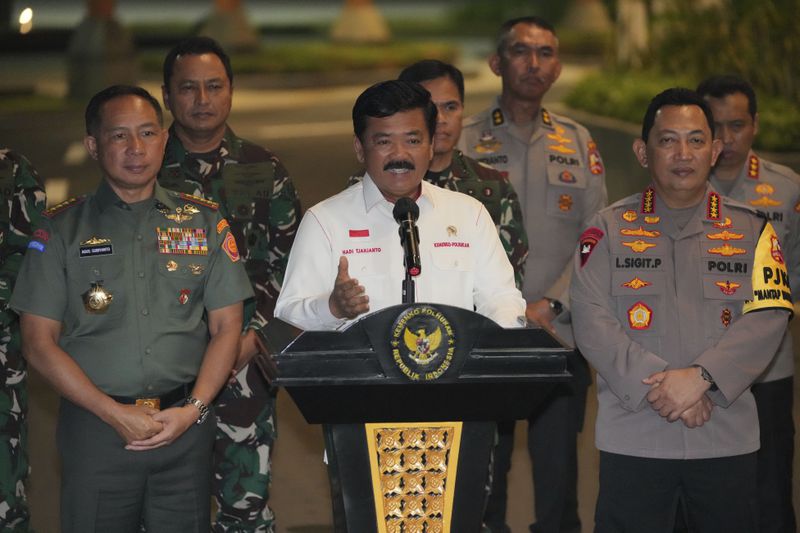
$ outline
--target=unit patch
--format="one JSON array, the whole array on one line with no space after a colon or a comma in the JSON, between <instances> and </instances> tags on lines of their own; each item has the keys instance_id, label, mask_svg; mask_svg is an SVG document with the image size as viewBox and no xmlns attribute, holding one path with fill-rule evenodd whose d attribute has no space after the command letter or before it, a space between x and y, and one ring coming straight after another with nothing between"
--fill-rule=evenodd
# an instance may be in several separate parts
<instances>
[{"instance_id":1,"label":"unit patch","mask_svg":"<svg viewBox=\"0 0 800 533\"><path fill-rule=\"evenodd\" d=\"M596 227L589 227L584 231L579 240L580 246L579 250L581 267L585 265L594 249L598 243L604 236L604 232L600 229Z\"/></svg>"},{"instance_id":2,"label":"unit patch","mask_svg":"<svg viewBox=\"0 0 800 533\"><path fill-rule=\"evenodd\" d=\"M768 222L764 227L757 243L754 256L752 276L753 294L752 299L745 301L742 313L748 313L755 310L773 308L783 308L793 312L793 307L788 275L773 226Z\"/></svg>"},{"instance_id":3,"label":"unit patch","mask_svg":"<svg viewBox=\"0 0 800 533\"><path fill-rule=\"evenodd\" d=\"M221 234L225 229L229 227L229 224L226 219L222 218L217 224L216 228L217 234Z\"/></svg>"},{"instance_id":4,"label":"unit patch","mask_svg":"<svg viewBox=\"0 0 800 533\"><path fill-rule=\"evenodd\" d=\"M604 168L601 157L598 150L595 142L590 140L587 145L588 153L589 164L590 170L592 174L597 175L604 173Z\"/></svg>"},{"instance_id":5,"label":"unit patch","mask_svg":"<svg viewBox=\"0 0 800 533\"><path fill-rule=\"evenodd\" d=\"M222 248L228 256L233 263L239 261L240 257L237 245L234 236L229 232L226 236L222 244Z\"/></svg>"}]
</instances>

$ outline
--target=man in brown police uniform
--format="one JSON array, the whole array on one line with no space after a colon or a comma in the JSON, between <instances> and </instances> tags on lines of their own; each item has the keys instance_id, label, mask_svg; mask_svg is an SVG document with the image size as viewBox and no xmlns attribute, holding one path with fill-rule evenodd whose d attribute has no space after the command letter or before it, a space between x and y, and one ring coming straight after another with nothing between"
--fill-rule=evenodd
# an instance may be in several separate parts
<instances>
[{"instance_id":1,"label":"man in brown police uniform","mask_svg":"<svg viewBox=\"0 0 800 533\"><path fill-rule=\"evenodd\" d=\"M583 226L607 201L603 164L596 145L585 128L572 120L549 111L542 106L544 96L562 72L555 29L540 17L524 17L505 22L498 33L496 52L490 57L490 67L495 74L502 77L502 93L488 109L465 120L459 147L466 155L492 166L507 176L519 196L529 247L522 292L527 304L526 316L529 322L554 330L568 344L573 343L567 297L573 250ZM575 378L570 387L559 387L549 399L529 417L528 446L533 465L536 520L530 530L536 533L579 532L580 524L577 509L577 434L582 425L589 375L585 361L578 356L570 363ZM495 450L496 467L485 522L493 533L506 532L506 480L513 444L514 421L499 422L499 442Z\"/></svg>"},{"instance_id":2,"label":"man in brown police uniform","mask_svg":"<svg viewBox=\"0 0 800 533\"><path fill-rule=\"evenodd\" d=\"M696 90L708 103L714 116L716 137L722 142L722 151L711 175L711 183L721 193L754 208L772 224L780 238L792 288L800 288L800 177L789 168L764 159L752 151L752 147L758 128L757 100L753 88L747 81L735 76L713 76L703 81ZM794 352L791 334L788 329L776 356L751 388L758 408L761 444L758 454L758 482L760 533L795 532L796 526L792 495L792 471L794 451L793 391Z\"/></svg>"},{"instance_id":3,"label":"man in brown police uniform","mask_svg":"<svg viewBox=\"0 0 800 533\"><path fill-rule=\"evenodd\" d=\"M679 500L684 501L689 530L707 533L757 532L756 450L759 446L758 417L750 386L771 360L784 335L792 304L785 261L775 229L748 207L723 197L707 181L722 146L714 137L713 115L703 99L689 89L670 89L654 97L645 115L641 137L634 142L634 152L641 165L648 169L653 183L642 193L630 196L599 212L582 235L575 257L571 291L573 322L577 346L597 371L598 405L595 442L600 452L600 483L595 519L596 533L625 531L672 532Z\"/></svg>"}]
</instances>

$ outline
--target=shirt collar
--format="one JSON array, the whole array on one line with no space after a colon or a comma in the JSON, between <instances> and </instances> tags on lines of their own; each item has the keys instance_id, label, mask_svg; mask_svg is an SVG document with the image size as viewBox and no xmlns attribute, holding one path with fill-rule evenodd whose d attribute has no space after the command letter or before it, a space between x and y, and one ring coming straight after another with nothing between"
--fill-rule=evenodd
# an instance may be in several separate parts
<instances>
[{"instance_id":1,"label":"shirt collar","mask_svg":"<svg viewBox=\"0 0 800 533\"><path fill-rule=\"evenodd\" d=\"M95 198L101 213L113 206L130 211L129 205L119 197L109 184L106 179L102 179L95 193ZM152 206L156 206L160 204L168 206L174 206L174 200L170 198L169 193L156 182L153 195L149 200Z\"/></svg>"},{"instance_id":2,"label":"shirt collar","mask_svg":"<svg viewBox=\"0 0 800 533\"><path fill-rule=\"evenodd\" d=\"M393 208L393 204L386 200L369 174L365 173L362 181L365 210L368 212L376 206L383 205L388 205L390 212ZM416 201L420 206L427 205L435 208L435 192L436 186L430 184L423 179L421 183L421 192L420 196Z\"/></svg>"}]
</instances>

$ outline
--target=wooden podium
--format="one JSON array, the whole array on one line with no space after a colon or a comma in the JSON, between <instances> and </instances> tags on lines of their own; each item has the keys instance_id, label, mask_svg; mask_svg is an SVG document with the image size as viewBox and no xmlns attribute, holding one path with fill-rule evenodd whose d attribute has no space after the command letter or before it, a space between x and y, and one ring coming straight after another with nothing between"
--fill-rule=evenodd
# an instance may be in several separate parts
<instances>
[{"instance_id":1,"label":"wooden podium","mask_svg":"<svg viewBox=\"0 0 800 533\"><path fill-rule=\"evenodd\" d=\"M481 525L497 419L525 419L556 383L570 380L566 359L571 350L541 328L505 329L473 311L440 304L397 305L366 316L342 331L311 331L268 335L279 371L275 384L285 387L309 423L323 423L336 533L478 533Z\"/></svg>"}]
</instances>

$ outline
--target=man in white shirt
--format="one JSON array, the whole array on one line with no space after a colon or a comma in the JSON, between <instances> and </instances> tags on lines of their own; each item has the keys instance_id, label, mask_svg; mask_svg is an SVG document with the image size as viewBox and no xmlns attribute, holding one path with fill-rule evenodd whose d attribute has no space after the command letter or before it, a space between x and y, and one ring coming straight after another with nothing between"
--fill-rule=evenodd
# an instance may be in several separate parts
<instances>
[{"instance_id":1,"label":"man in white shirt","mask_svg":"<svg viewBox=\"0 0 800 533\"><path fill-rule=\"evenodd\" d=\"M302 221L292 249L282 289L276 305L275 316L307 330L335 329L366 313L402 303L401 284L404 278L403 249L392 213L395 201L405 196L415 201L420 211L418 222L421 272L416 278L416 301L447 304L477 311L505 327L524 326L525 303L515 286L513 270L507 258L491 217L481 203L466 195L432 186L422 180L433 154L432 140L436 125L436 108L425 89L413 82L387 81L373 85L359 96L353 108L354 146L357 157L367 170L363 181L309 209Z\"/></svg>"}]
</instances>

